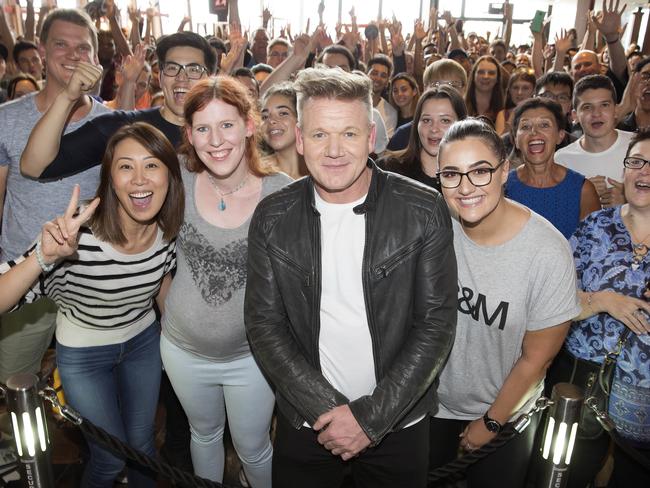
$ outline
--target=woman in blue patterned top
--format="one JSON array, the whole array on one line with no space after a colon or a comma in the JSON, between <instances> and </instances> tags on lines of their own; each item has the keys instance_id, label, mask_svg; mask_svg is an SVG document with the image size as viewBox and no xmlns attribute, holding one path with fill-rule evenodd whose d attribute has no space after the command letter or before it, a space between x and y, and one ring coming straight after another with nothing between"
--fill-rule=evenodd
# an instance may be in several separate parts
<instances>
[{"instance_id":1,"label":"woman in blue patterned top","mask_svg":"<svg viewBox=\"0 0 650 488\"><path fill-rule=\"evenodd\" d=\"M616 425L618 433L650 459L650 311L650 305L647 301L650 276L650 149L650 131L636 134L630 144L624 163L624 187L627 204L593 213L580 223L570 241L574 254L583 311L573 324L565 342L565 348L554 367L556 380L565 379L567 364L575 358L602 363L607 353L613 350L621 334L628 328L632 330L618 359L610 398L609 415ZM582 487L596 475L607 454L610 437L604 434L594 441L580 440L576 445L569 486ZM650 472L644 470L616 446L614 453L614 470L609 486L630 486L630 480L635 480L635 486L650 486Z\"/></svg>"}]
</instances>

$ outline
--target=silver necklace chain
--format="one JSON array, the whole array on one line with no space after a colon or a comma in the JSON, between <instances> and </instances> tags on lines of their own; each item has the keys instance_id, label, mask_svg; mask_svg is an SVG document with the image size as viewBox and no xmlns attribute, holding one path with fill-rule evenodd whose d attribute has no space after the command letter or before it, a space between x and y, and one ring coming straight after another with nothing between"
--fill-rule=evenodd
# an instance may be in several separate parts
<instances>
[{"instance_id":1,"label":"silver necklace chain","mask_svg":"<svg viewBox=\"0 0 650 488\"><path fill-rule=\"evenodd\" d=\"M224 192L218 187L216 179L208 170L207 175L209 180L211 184L220 196L220 201L217 208L220 212L226 210L226 205L224 199L224 197L235 193L244 187L248 179L249 173L246 174L246 175L238 185L230 191Z\"/></svg>"}]
</instances>

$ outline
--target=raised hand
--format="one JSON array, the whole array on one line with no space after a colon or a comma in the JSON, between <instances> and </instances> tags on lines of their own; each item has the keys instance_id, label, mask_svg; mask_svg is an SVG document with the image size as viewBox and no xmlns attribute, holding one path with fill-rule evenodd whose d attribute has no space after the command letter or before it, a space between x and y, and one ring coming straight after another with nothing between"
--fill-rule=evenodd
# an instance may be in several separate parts
<instances>
[{"instance_id":1,"label":"raised hand","mask_svg":"<svg viewBox=\"0 0 650 488\"><path fill-rule=\"evenodd\" d=\"M81 60L76 67L65 89L65 93L71 101L78 100L81 96L91 92L96 83L101 79L103 71L102 67L97 61L95 64Z\"/></svg>"},{"instance_id":2,"label":"raised hand","mask_svg":"<svg viewBox=\"0 0 650 488\"><path fill-rule=\"evenodd\" d=\"M416 19L415 23L414 24L414 29L413 34L415 37L416 41L420 42L427 36L428 32L428 31L424 29L424 25L421 19Z\"/></svg>"},{"instance_id":3,"label":"raised hand","mask_svg":"<svg viewBox=\"0 0 650 488\"><path fill-rule=\"evenodd\" d=\"M72 255L77 250L78 242L78 232L80 227L91 218L100 201L98 197L94 199L91 203L76 215L78 205L80 190L79 185L74 186L71 198L65 213L54 220L47 223L43 226L41 234L41 251L45 264L51 264L64 257Z\"/></svg>"},{"instance_id":4,"label":"raised hand","mask_svg":"<svg viewBox=\"0 0 650 488\"><path fill-rule=\"evenodd\" d=\"M135 83L140 74L144 68L146 53L145 47L141 44L139 44L135 47L133 55L128 55L121 64L121 73L125 81Z\"/></svg>"},{"instance_id":5,"label":"raised hand","mask_svg":"<svg viewBox=\"0 0 650 488\"><path fill-rule=\"evenodd\" d=\"M606 37L607 42L615 42L620 35L621 23L622 15L627 6L625 3L619 12L619 0L615 0L610 0L608 9L607 4L607 0L603 0L603 10L596 15L593 19L597 29L602 35Z\"/></svg>"},{"instance_id":6,"label":"raised hand","mask_svg":"<svg viewBox=\"0 0 650 488\"><path fill-rule=\"evenodd\" d=\"M556 33L555 40L555 48L557 52L566 53L572 46L572 42L571 37L567 30L561 28L560 33L560 37Z\"/></svg>"}]
</instances>

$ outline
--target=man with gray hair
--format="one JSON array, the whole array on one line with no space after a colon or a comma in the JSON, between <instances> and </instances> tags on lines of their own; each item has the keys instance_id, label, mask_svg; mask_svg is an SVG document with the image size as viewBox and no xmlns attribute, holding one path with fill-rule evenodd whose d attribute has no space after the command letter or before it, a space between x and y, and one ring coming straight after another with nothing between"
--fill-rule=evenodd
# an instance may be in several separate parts
<instances>
[{"instance_id":1,"label":"man with gray hair","mask_svg":"<svg viewBox=\"0 0 650 488\"><path fill-rule=\"evenodd\" d=\"M304 486L330 488L340 485L348 468L358 487L426 487L428 463L428 414L435 406L435 381L451 347L455 330L457 273L450 218L446 205L438 192L408 179L378 169L368 156L374 145L375 129L372 120L371 81L366 77L336 69L306 69L299 74L295 84L298 94L297 149L304 157L310 175L261 201L256 210L249 229L248 278L245 305L246 328L254 355L276 389L278 419L273 466L273 488Z\"/></svg>"}]
</instances>

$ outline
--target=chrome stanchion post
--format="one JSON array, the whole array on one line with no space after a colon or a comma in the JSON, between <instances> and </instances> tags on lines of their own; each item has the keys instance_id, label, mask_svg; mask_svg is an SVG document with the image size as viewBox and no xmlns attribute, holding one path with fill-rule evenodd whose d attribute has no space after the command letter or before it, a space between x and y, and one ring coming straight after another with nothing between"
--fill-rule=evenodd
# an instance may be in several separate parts
<instances>
[{"instance_id":1,"label":"chrome stanchion post","mask_svg":"<svg viewBox=\"0 0 650 488\"><path fill-rule=\"evenodd\" d=\"M554 386L551 399L552 403L549 413L542 445L542 474L537 484L537 488L563 488L568 481L569 469L577 432L580 413L584 398L582 390L577 386L567 383L559 383Z\"/></svg>"},{"instance_id":2,"label":"chrome stanchion post","mask_svg":"<svg viewBox=\"0 0 650 488\"><path fill-rule=\"evenodd\" d=\"M30 374L18 374L9 378L6 384L7 405L12 424L17 453L20 460L22 480L25 487L46 488L54 488L54 483L50 457L50 446L44 409L42 399L38 391L38 379L36 375Z\"/></svg>"}]
</instances>

